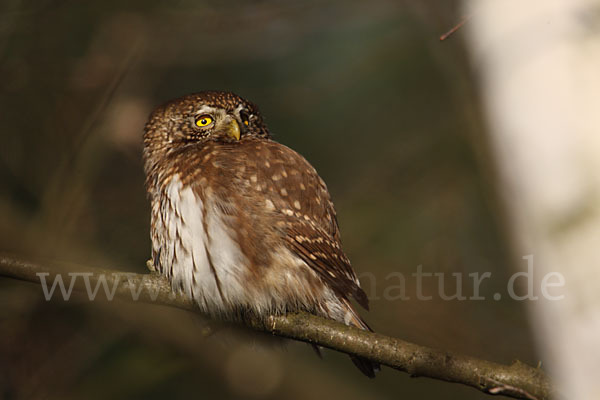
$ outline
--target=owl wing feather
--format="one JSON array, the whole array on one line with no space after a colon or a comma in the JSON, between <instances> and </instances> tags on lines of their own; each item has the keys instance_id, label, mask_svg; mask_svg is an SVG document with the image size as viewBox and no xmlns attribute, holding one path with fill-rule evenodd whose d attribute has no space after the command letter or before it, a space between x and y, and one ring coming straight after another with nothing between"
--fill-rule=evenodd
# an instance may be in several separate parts
<instances>
[{"instance_id":1,"label":"owl wing feather","mask_svg":"<svg viewBox=\"0 0 600 400\"><path fill-rule=\"evenodd\" d=\"M368 299L364 291L360 288L358 280L351 267L350 262L341 249L338 240L332 237L320 227L298 218L288 218L290 223L286 231L286 240L289 248L299 257L330 287L339 295L344 298L351 296L362 306L368 310Z\"/></svg>"},{"instance_id":2,"label":"owl wing feather","mask_svg":"<svg viewBox=\"0 0 600 400\"><path fill-rule=\"evenodd\" d=\"M261 141L256 149L261 151L262 159L271 161L266 168L261 162L257 164L262 176L269 181L275 174L278 179L272 183L277 185L276 189L285 189L285 195L279 190L269 191L265 193L278 209L280 217L286 221L284 235L288 248L299 257L330 287L342 298L354 297L361 306L368 310L368 298L362 289L348 259L342 249L339 229L335 210L325 183L314 168L302 155L279 143L272 141Z\"/></svg>"},{"instance_id":3,"label":"owl wing feather","mask_svg":"<svg viewBox=\"0 0 600 400\"><path fill-rule=\"evenodd\" d=\"M221 166L222 182L226 182L220 189L216 189L216 193L224 192L220 197L222 202L229 198L238 197L238 204L246 204L248 208L237 209L233 206L231 213L237 214L238 218L252 218L257 222L253 230L269 228L263 219L275 216L276 220L283 220L285 228L280 230L288 249L301 259L340 297L346 299L353 297L362 306L368 310L368 300L348 260L341 247L340 235L335 210L326 186L314 168L299 154L290 148L273 141L248 141L245 146L227 145L227 150L216 155L214 159ZM235 187L239 188L237 192L231 192L230 180L235 182ZM272 205L269 209L264 206L266 200ZM206 146L203 151L208 152L210 147ZM218 187L215 181L212 187ZM257 237L256 241L265 240Z\"/></svg>"}]
</instances>

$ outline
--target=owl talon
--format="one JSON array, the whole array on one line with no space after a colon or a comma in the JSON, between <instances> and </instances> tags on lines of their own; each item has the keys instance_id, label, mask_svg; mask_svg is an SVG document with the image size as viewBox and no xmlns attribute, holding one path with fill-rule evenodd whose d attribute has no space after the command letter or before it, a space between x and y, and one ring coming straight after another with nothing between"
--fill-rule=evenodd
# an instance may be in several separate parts
<instances>
[{"instance_id":1,"label":"owl talon","mask_svg":"<svg viewBox=\"0 0 600 400\"><path fill-rule=\"evenodd\" d=\"M158 273L154 265L154 262L150 259L146 261L146 266L151 273Z\"/></svg>"}]
</instances>

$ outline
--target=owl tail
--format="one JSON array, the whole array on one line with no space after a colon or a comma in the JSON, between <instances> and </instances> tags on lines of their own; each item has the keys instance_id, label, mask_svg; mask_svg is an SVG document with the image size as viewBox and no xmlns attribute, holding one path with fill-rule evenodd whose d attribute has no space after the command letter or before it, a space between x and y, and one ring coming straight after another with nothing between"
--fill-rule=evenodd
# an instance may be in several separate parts
<instances>
[{"instance_id":1,"label":"owl tail","mask_svg":"<svg viewBox=\"0 0 600 400\"><path fill-rule=\"evenodd\" d=\"M380 364L369 360L365 358L353 355L349 355L355 366L365 375L370 378L375 378L375 373L380 371ZM373 331L362 318L358 315L349 302L343 298L343 302L346 306L347 311L346 320L346 324L352 326L371 332Z\"/></svg>"}]
</instances>

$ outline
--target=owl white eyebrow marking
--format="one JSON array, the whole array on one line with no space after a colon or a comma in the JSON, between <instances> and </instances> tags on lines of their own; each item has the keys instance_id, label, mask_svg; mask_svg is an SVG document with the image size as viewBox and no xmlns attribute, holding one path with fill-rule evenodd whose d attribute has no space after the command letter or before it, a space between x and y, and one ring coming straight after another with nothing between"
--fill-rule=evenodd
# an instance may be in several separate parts
<instances>
[{"instance_id":1,"label":"owl white eyebrow marking","mask_svg":"<svg viewBox=\"0 0 600 400\"><path fill-rule=\"evenodd\" d=\"M203 107L198 108L195 112L195 114L211 113L215 113L217 110L216 108L206 105L201 106Z\"/></svg>"},{"instance_id":2,"label":"owl white eyebrow marking","mask_svg":"<svg viewBox=\"0 0 600 400\"><path fill-rule=\"evenodd\" d=\"M241 120L241 111L245 110L247 111L243 104L240 104L235 108L234 113L234 114L237 118ZM249 117L250 119L250 114Z\"/></svg>"}]
</instances>

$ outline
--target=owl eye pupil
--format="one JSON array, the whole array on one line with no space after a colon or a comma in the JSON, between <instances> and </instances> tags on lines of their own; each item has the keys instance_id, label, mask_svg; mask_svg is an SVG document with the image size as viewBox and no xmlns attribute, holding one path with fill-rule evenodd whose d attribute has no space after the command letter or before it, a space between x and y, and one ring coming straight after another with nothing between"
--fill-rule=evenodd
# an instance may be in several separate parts
<instances>
[{"instance_id":1,"label":"owl eye pupil","mask_svg":"<svg viewBox=\"0 0 600 400\"><path fill-rule=\"evenodd\" d=\"M196 126L201 127L206 127L210 125L213 121L213 119L211 116L205 115L197 118L195 121Z\"/></svg>"}]
</instances>

